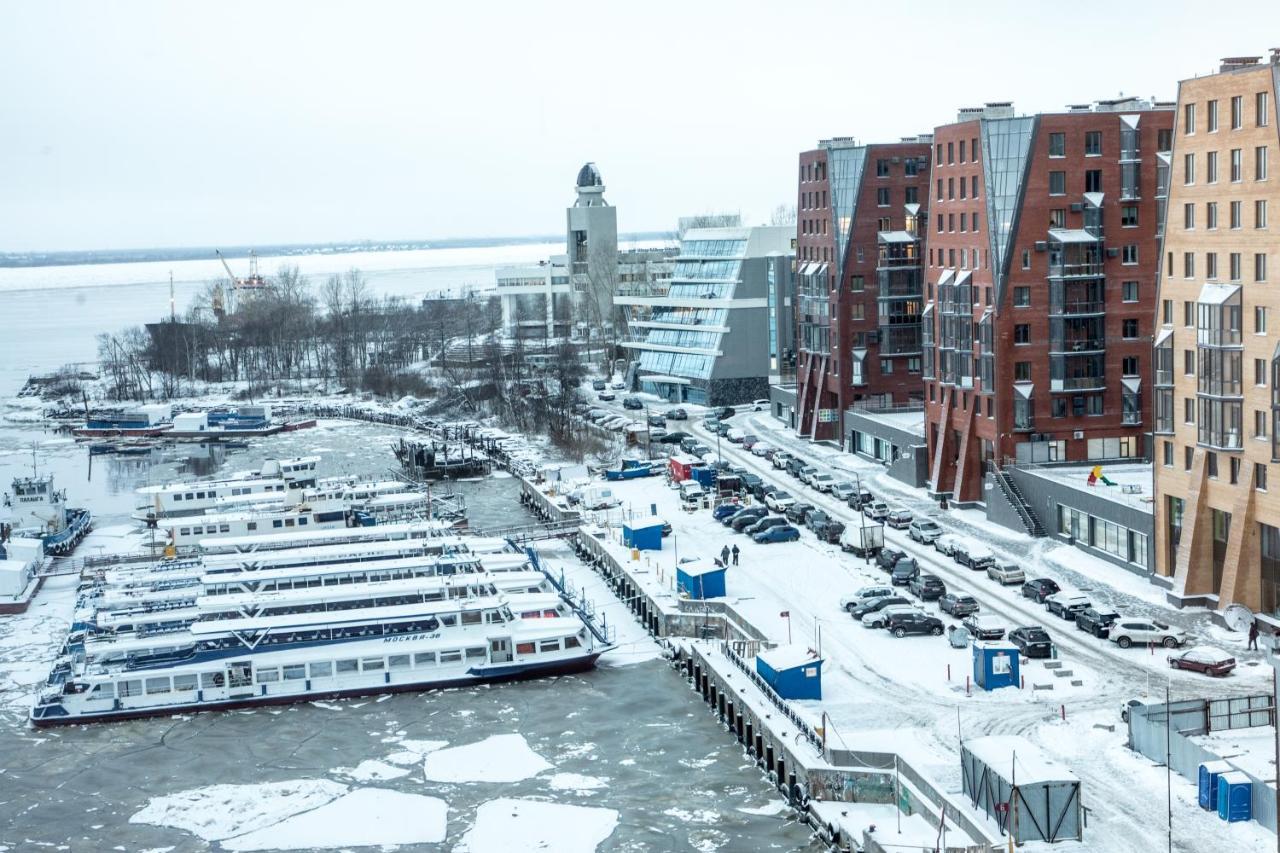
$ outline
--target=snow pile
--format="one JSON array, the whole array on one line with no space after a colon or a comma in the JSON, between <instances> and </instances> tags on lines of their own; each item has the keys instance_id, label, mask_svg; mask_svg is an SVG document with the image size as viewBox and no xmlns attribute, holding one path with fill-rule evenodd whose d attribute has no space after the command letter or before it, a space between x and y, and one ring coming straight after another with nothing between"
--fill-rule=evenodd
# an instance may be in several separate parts
<instances>
[{"instance_id":1,"label":"snow pile","mask_svg":"<svg viewBox=\"0 0 1280 853\"><path fill-rule=\"evenodd\" d=\"M424 764L424 774L428 780L440 782L476 782L509 783L531 778L553 766L530 748L524 738L517 733L492 736L476 743L437 750L427 755Z\"/></svg>"},{"instance_id":2,"label":"snow pile","mask_svg":"<svg viewBox=\"0 0 1280 853\"><path fill-rule=\"evenodd\" d=\"M207 841L219 841L266 828L294 815L324 806L347 792L347 786L327 780L290 780L283 782L239 785L219 784L152 798L146 807L131 816L128 822L156 825L181 829Z\"/></svg>"},{"instance_id":3,"label":"snow pile","mask_svg":"<svg viewBox=\"0 0 1280 853\"><path fill-rule=\"evenodd\" d=\"M235 851L291 850L442 843L446 838L448 805L442 799L377 788L361 788L307 813L295 815L277 824L221 842L224 848Z\"/></svg>"},{"instance_id":4,"label":"snow pile","mask_svg":"<svg viewBox=\"0 0 1280 853\"><path fill-rule=\"evenodd\" d=\"M475 825L454 849L454 853L485 853L492 851L519 853L554 850L558 853L594 853L596 847L612 834L618 822L618 812L612 809L575 806L529 800L504 798L486 802L477 809Z\"/></svg>"}]
</instances>

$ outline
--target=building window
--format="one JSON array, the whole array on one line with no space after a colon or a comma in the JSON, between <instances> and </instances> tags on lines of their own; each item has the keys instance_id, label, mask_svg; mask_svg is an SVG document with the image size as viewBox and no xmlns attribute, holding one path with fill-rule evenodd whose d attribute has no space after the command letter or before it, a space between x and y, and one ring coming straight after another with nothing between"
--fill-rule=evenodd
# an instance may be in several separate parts
<instances>
[{"instance_id":1,"label":"building window","mask_svg":"<svg viewBox=\"0 0 1280 853\"><path fill-rule=\"evenodd\" d=\"M955 197L955 192L954 187L955 181L954 177L949 177L947 180L947 196L948 200L953 200Z\"/></svg>"},{"instance_id":2,"label":"building window","mask_svg":"<svg viewBox=\"0 0 1280 853\"><path fill-rule=\"evenodd\" d=\"M1172 467L1174 463L1174 446L1172 441L1166 440L1162 442L1163 458L1163 464L1167 467Z\"/></svg>"},{"instance_id":3,"label":"building window","mask_svg":"<svg viewBox=\"0 0 1280 853\"><path fill-rule=\"evenodd\" d=\"M1234 183L1242 182L1242 149L1237 148L1230 151L1230 181Z\"/></svg>"},{"instance_id":4,"label":"building window","mask_svg":"<svg viewBox=\"0 0 1280 853\"><path fill-rule=\"evenodd\" d=\"M1188 445L1189 446L1184 447L1184 470L1191 471L1193 466L1193 455L1194 451L1193 447Z\"/></svg>"},{"instance_id":5,"label":"building window","mask_svg":"<svg viewBox=\"0 0 1280 853\"><path fill-rule=\"evenodd\" d=\"M882 375L891 375L893 372L893 363L892 359L880 359L880 371Z\"/></svg>"},{"instance_id":6,"label":"building window","mask_svg":"<svg viewBox=\"0 0 1280 853\"><path fill-rule=\"evenodd\" d=\"M1259 491L1267 491L1267 465L1263 463L1255 463L1254 468L1254 472L1255 488Z\"/></svg>"},{"instance_id":7,"label":"building window","mask_svg":"<svg viewBox=\"0 0 1280 853\"><path fill-rule=\"evenodd\" d=\"M1218 478L1218 463L1217 454L1213 452L1206 452L1205 459L1207 476L1213 479Z\"/></svg>"},{"instance_id":8,"label":"building window","mask_svg":"<svg viewBox=\"0 0 1280 853\"><path fill-rule=\"evenodd\" d=\"M1195 205L1192 203L1186 203L1184 206L1184 230L1193 230L1195 226Z\"/></svg>"},{"instance_id":9,"label":"building window","mask_svg":"<svg viewBox=\"0 0 1280 853\"><path fill-rule=\"evenodd\" d=\"M1265 253L1255 253L1255 265L1254 278L1255 282L1262 282L1266 281L1266 265L1267 257Z\"/></svg>"},{"instance_id":10,"label":"building window","mask_svg":"<svg viewBox=\"0 0 1280 853\"><path fill-rule=\"evenodd\" d=\"M850 279L850 290L853 292L863 292L865 288L865 280L863 275L853 275Z\"/></svg>"},{"instance_id":11,"label":"building window","mask_svg":"<svg viewBox=\"0 0 1280 853\"><path fill-rule=\"evenodd\" d=\"M944 217L942 213L937 213L937 225L936 227L937 233L943 233L944 229Z\"/></svg>"},{"instance_id":12,"label":"building window","mask_svg":"<svg viewBox=\"0 0 1280 853\"><path fill-rule=\"evenodd\" d=\"M1207 106L1206 115L1206 126L1207 132L1216 132L1218 129L1218 100L1208 100L1206 106Z\"/></svg>"},{"instance_id":13,"label":"building window","mask_svg":"<svg viewBox=\"0 0 1280 853\"><path fill-rule=\"evenodd\" d=\"M941 201L944 197L943 192L943 181L940 177L936 181L936 196L937 200Z\"/></svg>"},{"instance_id":14,"label":"building window","mask_svg":"<svg viewBox=\"0 0 1280 853\"><path fill-rule=\"evenodd\" d=\"M1138 246L1135 244L1130 244L1122 247L1122 263L1128 265L1134 265L1138 263Z\"/></svg>"},{"instance_id":15,"label":"building window","mask_svg":"<svg viewBox=\"0 0 1280 853\"><path fill-rule=\"evenodd\" d=\"M1173 300L1167 299L1163 299L1161 309L1162 323L1165 325L1173 325Z\"/></svg>"},{"instance_id":16,"label":"building window","mask_svg":"<svg viewBox=\"0 0 1280 853\"><path fill-rule=\"evenodd\" d=\"M1243 125L1243 96L1233 96L1231 99L1231 130L1241 129Z\"/></svg>"},{"instance_id":17,"label":"building window","mask_svg":"<svg viewBox=\"0 0 1280 853\"><path fill-rule=\"evenodd\" d=\"M1217 202L1208 202L1206 205L1206 228L1212 230L1216 230L1217 226L1217 219L1218 207Z\"/></svg>"},{"instance_id":18,"label":"building window","mask_svg":"<svg viewBox=\"0 0 1280 853\"><path fill-rule=\"evenodd\" d=\"M1066 171L1051 171L1049 174L1049 194L1053 196L1061 196L1066 194Z\"/></svg>"},{"instance_id":19,"label":"building window","mask_svg":"<svg viewBox=\"0 0 1280 853\"><path fill-rule=\"evenodd\" d=\"M1050 210L1050 228L1066 229L1066 208L1054 208Z\"/></svg>"},{"instance_id":20,"label":"building window","mask_svg":"<svg viewBox=\"0 0 1280 853\"><path fill-rule=\"evenodd\" d=\"M1229 480L1230 484L1235 485L1239 483L1240 465L1240 458L1232 456L1234 457L1229 457Z\"/></svg>"},{"instance_id":21,"label":"building window","mask_svg":"<svg viewBox=\"0 0 1280 853\"><path fill-rule=\"evenodd\" d=\"M1268 179L1268 161L1267 154L1268 150L1267 146L1260 146L1255 148L1255 180L1261 181Z\"/></svg>"},{"instance_id":22,"label":"building window","mask_svg":"<svg viewBox=\"0 0 1280 853\"><path fill-rule=\"evenodd\" d=\"M1218 277L1217 260L1217 252L1207 252L1205 257L1206 265L1206 278L1209 280L1216 280Z\"/></svg>"},{"instance_id":23,"label":"building window","mask_svg":"<svg viewBox=\"0 0 1280 853\"><path fill-rule=\"evenodd\" d=\"M1218 180L1218 151L1211 151L1206 153L1206 182L1210 184L1215 184Z\"/></svg>"},{"instance_id":24,"label":"building window","mask_svg":"<svg viewBox=\"0 0 1280 853\"><path fill-rule=\"evenodd\" d=\"M1255 228L1262 229L1267 227L1267 200L1260 199L1255 201Z\"/></svg>"},{"instance_id":25,"label":"building window","mask_svg":"<svg viewBox=\"0 0 1280 853\"><path fill-rule=\"evenodd\" d=\"M1195 133L1196 110L1195 103L1189 103L1184 106L1184 134L1191 135Z\"/></svg>"},{"instance_id":26,"label":"building window","mask_svg":"<svg viewBox=\"0 0 1280 853\"><path fill-rule=\"evenodd\" d=\"M1257 305L1254 308L1254 318L1255 334L1265 335L1267 330L1267 306Z\"/></svg>"},{"instance_id":27,"label":"building window","mask_svg":"<svg viewBox=\"0 0 1280 853\"><path fill-rule=\"evenodd\" d=\"M1085 192L1102 192L1102 170L1087 170L1085 173Z\"/></svg>"},{"instance_id":28,"label":"building window","mask_svg":"<svg viewBox=\"0 0 1280 853\"><path fill-rule=\"evenodd\" d=\"M1157 132L1157 152L1167 152L1172 150L1172 130L1168 129L1159 129Z\"/></svg>"},{"instance_id":29,"label":"building window","mask_svg":"<svg viewBox=\"0 0 1280 853\"><path fill-rule=\"evenodd\" d=\"M1102 152L1102 133L1099 131L1089 131L1085 133L1085 156L1100 156Z\"/></svg>"},{"instance_id":30,"label":"building window","mask_svg":"<svg viewBox=\"0 0 1280 853\"><path fill-rule=\"evenodd\" d=\"M1128 356L1122 359L1122 375L1127 376L1135 376L1139 375L1139 359L1135 356Z\"/></svg>"},{"instance_id":31,"label":"building window","mask_svg":"<svg viewBox=\"0 0 1280 853\"><path fill-rule=\"evenodd\" d=\"M1269 125L1269 96L1267 91L1256 93L1255 100L1255 115L1256 125L1260 127Z\"/></svg>"},{"instance_id":32,"label":"building window","mask_svg":"<svg viewBox=\"0 0 1280 853\"><path fill-rule=\"evenodd\" d=\"M1029 307L1031 303L1031 288L1028 286L1015 286L1014 291L1014 307Z\"/></svg>"},{"instance_id":33,"label":"building window","mask_svg":"<svg viewBox=\"0 0 1280 853\"><path fill-rule=\"evenodd\" d=\"M1191 397L1186 397L1184 400L1184 423L1189 424L1195 424L1195 400Z\"/></svg>"},{"instance_id":34,"label":"building window","mask_svg":"<svg viewBox=\"0 0 1280 853\"><path fill-rule=\"evenodd\" d=\"M1028 270L1031 268L1031 251L1027 249L1023 249L1021 258L1022 260L1022 270Z\"/></svg>"},{"instance_id":35,"label":"building window","mask_svg":"<svg viewBox=\"0 0 1280 853\"><path fill-rule=\"evenodd\" d=\"M877 206L886 207L890 205L890 192L889 188L877 188Z\"/></svg>"},{"instance_id":36,"label":"building window","mask_svg":"<svg viewBox=\"0 0 1280 853\"><path fill-rule=\"evenodd\" d=\"M890 160L883 158L881 158L876 160L876 171L877 177L887 177L890 173Z\"/></svg>"},{"instance_id":37,"label":"building window","mask_svg":"<svg viewBox=\"0 0 1280 853\"><path fill-rule=\"evenodd\" d=\"M1229 214L1229 227L1232 229L1240 229L1242 226L1242 201L1230 201Z\"/></svg>"},{"instance_id":38,"label":"building window","mask_svg":"<svg viewBox=\"0 0 1280 853\"><path fill-rule=\"evenodd\" d=\"M1024 382L1031 381L1031 362L1015 362L1015 381Z\"/></svg>"},{"instance_id":39,"label":"building window","mask_svg":"<svg viewBox=\"0 0 1280 853\"><path fill-rule=\"evenodd\" d=\"M860 321L865 319L865 307L863 303L855 303L851 305L851 320Z\"/></svg>"},{"instance_id":40,"label":"building window","mask_svg":"<svg viewBox=\"0 0 1280 853\"><path fill-rule=\"evenodd\" d=\"M1122 227L1137 227L1139 223L1139 208L1135 205L1126 205L1121 207L1121 223Z\"/></svg>"},{"instance_id":41,"label":"building window","mask_svg":"<svg viewBox=\"0 0 1280 853\"><path fill-rule=\"evenodd\" d=\"M1189 376L1194 376L1194 350L1187 349L1183 351L1184 353L1184 375Z\"/></svg>"},{"instance_id":42,"label":"building window","mask_svg":"<svg viewBox=\"0 0 1280 853\"><path fill-rule=\"evenodd\" d=\"M1138 336L1138 320L1135 318L1127 318L1122 321L1122 337L1125 339L1136 339Z\"/></svg>"},{"instance_id":43,"label":"building window","mask_svg":"<svg viewBox=\"0 0 1280 853\"><path fill-rule=\"evenodd\" d=\"M1195 157L1194 153L1188 153L1184 155L1184 185L1193 185L1195 182Z\"/></svg>"},{"instance_id":44,"label":"building window","mask_svg":"<svg viewBox=\"0 0 1280 853\"><path fill-rule=\"evenodd\" d=\"M1049 133L1049 157L1065 157L1065 133Z\"/></svg>"},{"instance_id":45,"label":"building window","mask_svg":"<svg viewBox=\"0 0 1280 853\"><path fill-rule=\"evenodd\" d=\"M909 186L904 188L904 195L905 193L904 203L909 204L917 204L919 200L919 188L914 186Z\"/></svg>"},{"instance_id":46,"label":"building window","mask_svg":"<svg viewBox=\"0 0 1280 853\"><path fill-rule=\"evenodd\" d=\"M979 230L980 213L974 211L971 215L971 232L978 232Z\"/></svg>"},{"instance_id":47,"label":"building window","mask_svg":"<svg viewBox=\"0 0 1280 853\"><path fill-rule=\"evenodd\" d=\"M1267 367L1265 359L1254 359L1255 369L1255 374L1254 385L1261 387L1265 387L1267 382Z\"/></svg>"},{"instance_id":48,"label":"building window","mask_svg":"<svg viewBox=\"0 0 1280 853\"><path fill-rule=\"evenodd\" d=\"M1017 324L1014 328L1014 344L1030 344L1029 328L1029 324Z\"/></svg>"},{"instance_id":49,"label":"building window","mask_svg":"<svg viewBox=\"0 0 1280 853\"><path fill-rule=\"evenodd\" d=\"M1195 256L1194 252L1184 252L1184 268L1183 277L1189 279L1194 278L1195 274Z\"/></svg>"},{"instance_id":50,"label":"building window","mask_svg":"<svg viewBox=\"0 0 1280 853\"><path fill-rule=\"evenodd\" d=\"M1139 302L1139 283L1136 281L1124 281L1122 284L1122 302Z\"/></svg>"},{"instance_id":51,"label":"building window","mask_svg":"<svg viewBox=\"0 0 1280 853\"><path fill-rule=\"evenodd\" d=\"M1229 280L1235 282L1240 281L1242 272L1242 254L1238 252L1233 252L1229 254Z\"/></svg>"}]
</instances>

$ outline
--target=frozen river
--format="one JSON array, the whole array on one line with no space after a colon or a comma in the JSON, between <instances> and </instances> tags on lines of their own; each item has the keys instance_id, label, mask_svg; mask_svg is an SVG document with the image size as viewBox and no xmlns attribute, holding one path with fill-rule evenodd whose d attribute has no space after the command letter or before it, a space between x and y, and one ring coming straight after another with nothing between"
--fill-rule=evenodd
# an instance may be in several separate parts
<instances>
[{"instance_id":1,"label":"frozen river","mask_svg":"<svg viewBox=\"0 0 1280 853\"><path fill-rule=\"evenodd\" d=\"M0 798L6 818L0 830L0 849L123 850L296 849L353 848L356 841L420 850L554 850L697 851L812 850L809 829L792 821L761 774L645 640L634 638L593 673L552 680L433 693L408 694L42 731L31 730L24 722L33 684L44 676L58 631L65 630L72 581L59 578L38 596L29 614L0 620ZM73 501L94 507L100 537L125 526L135 486L175 476L254 467L265 457L319 451L324 473L384 471L394 462L386 446L395 433L387 428L325 421L315 430L284 435L223 458L221 449L185 448L159 451L151 458L89 460L86 449L38 430L0 427L0 482L29 471L33 443L42 470L52 471ZM519 508L513 479L491 478L462 484L474 524L509 523Z\"/></svg>"}]
</instances>

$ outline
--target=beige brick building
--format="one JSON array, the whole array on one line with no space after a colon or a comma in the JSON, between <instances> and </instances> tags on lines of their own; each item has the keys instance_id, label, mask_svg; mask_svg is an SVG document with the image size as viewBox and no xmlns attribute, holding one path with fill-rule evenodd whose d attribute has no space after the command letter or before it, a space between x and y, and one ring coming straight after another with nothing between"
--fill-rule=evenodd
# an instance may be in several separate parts
<instances>
[{"instance_id":1,"label":"beige brick building","mask_svg":"<svg viewBox=\"0 0 1280 853\"><path fill-rule=\"evenodd\" d=\"M1280 616L1280 346L1280 174L1273 175L1280 152L1280 125L1276 110L1280 52L1265 61L1252 57L1224 59L1219 73L1180 82L1172 152L1168 166L1168 192L1153 359L1156 569L1174 577L1174 589L1187 601L1223 608L1235 602L1270 616Z\"/></svg>"}]
</instances>

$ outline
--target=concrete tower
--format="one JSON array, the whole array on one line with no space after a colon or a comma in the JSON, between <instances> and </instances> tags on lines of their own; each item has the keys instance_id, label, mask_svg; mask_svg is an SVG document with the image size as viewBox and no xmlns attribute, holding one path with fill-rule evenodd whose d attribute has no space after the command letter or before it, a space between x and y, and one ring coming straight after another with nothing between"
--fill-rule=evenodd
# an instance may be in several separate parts
<instances>
[{"instance_id":1,"label":"concrete tower","mask_svg":"<svg viewBox=\"0 0 1280 853\"><path fill-rule=\"evenodd\" d=\"M570 266L571 282L583 312L581 316L584 322L599 327L610 325L613 321L613 298L618 276L618 250L616 209L606 202L602 177L594 163L588 162L579 171L576 182L576 201L566 212L567 229L566 245Z\"/></svg>"}]
</instances>

